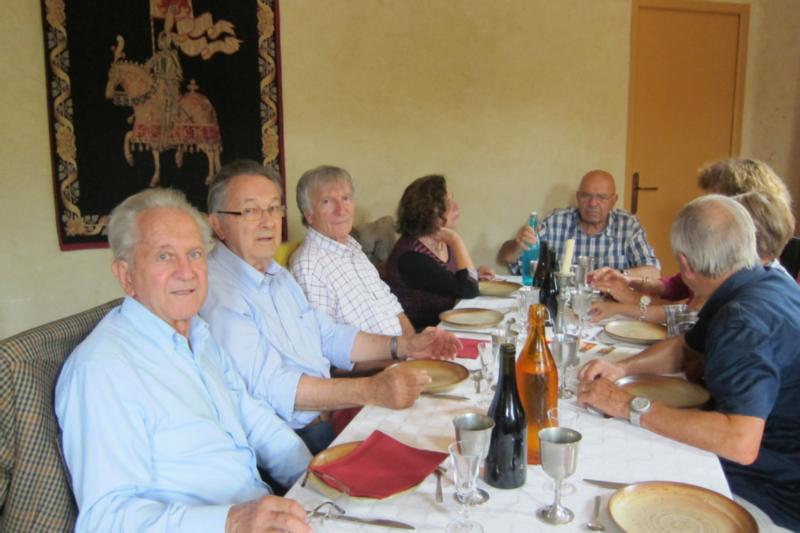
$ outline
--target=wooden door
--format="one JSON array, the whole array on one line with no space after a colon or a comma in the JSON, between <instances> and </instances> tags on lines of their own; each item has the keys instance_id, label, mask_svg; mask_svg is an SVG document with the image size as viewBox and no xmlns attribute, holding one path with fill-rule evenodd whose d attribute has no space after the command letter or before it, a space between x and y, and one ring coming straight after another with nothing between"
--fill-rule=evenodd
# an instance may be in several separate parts
<instances>
[{"instance_id":1,"label":"wooden door","mask_svg":"<svg viewBox=\"0 0 800 533\"><path fill-rule=\"evenodd\" d=\"M697 171L704 163L739 154L740 142L749 5L673 0L634 0L633 7L625 202L629 210L635 210L661 262L663 275L671 275L678 271L669 244L669 228L680 206L702 193L696 184ZM640 187L658 189L633 191L637 174Z\"/></svg>"}]
</instances>

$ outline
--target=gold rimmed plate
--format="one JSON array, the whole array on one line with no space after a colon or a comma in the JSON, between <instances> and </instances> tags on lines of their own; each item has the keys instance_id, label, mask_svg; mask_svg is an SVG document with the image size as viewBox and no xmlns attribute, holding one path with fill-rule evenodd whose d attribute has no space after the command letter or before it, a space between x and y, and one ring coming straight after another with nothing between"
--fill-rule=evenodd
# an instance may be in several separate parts
<instances>
[{"instance_id":1,"label":"gold rimmed plate","mask_svg":"<svg viewBox=\"0 0 800 533\"><path fill-rule=\"evenodd\" d=\"M496 310L480 308L463 308L459 309L454 309L443 312L439 315L440 320L450 325L465 328L482 328L493 327L500 323L504 317L503 313Z\"/></svg>"},{"instance_id":2,"label":"gold rimmed plate","mask_svg":"<svg viewBox=\"0 0 800 533\"><path fill-rule=\"evenodd\" d=\"M607 335L616 340L624 342L643 344L651 344L657 342L666 338L666 328L660 325L647 322L631 320L615 320L605 325L604 330Z\"/></svg>"},{"instance_id":3,"label":"gold rimmed plate","mask_svg":"<svg viewBox=\"0 0 800 533\"><path fill-rule=\"evenodd\" d=\"M698 407L706 403L710 398L710 393L703 387L697 384L678 377L655 375L642 375L626 376L617 380L616 384L632 395L645 397L651 400L661 402L671 407L680 408Z\"/></svg>"},{"instance_id":4,"label":"gold rimmed plate","mask_svg":"<svg viewBox=\"0 0 800 533\"><path fill-rule=\"evenodd\" d=\"M633 484L619 490L613 494L609 502L609 512L615 523L623 530L629 532L647 531L654 533L685 531L701 533L758 533L758 526L750 513L733 500L713 491L697 486L683 483L654 481Z\"/></svg>"},{"instance_id":5,"label":"gold rimmed plate","mask_svg":"<svg viewBox=\"0 0 800 533\"><path fill-rule=\"evenodd\" d=\"M454 362L439 360L424 360L420 359L401 362L392 366L404 366L426 371L432 380L424 389L425 392L436 393L446 392L451 390L469 377L469 371L463 366Z\"/></svg>"},{"instance_id":6,"label":"gold rimmed plate","mask_svg":"<svg viewBox=\"0 0 800 533\"><path fill-rule=\"evenodd\" d=\"M327 483L321 479L320 475L312 470L313 467L317 467L342 458L348 455L357 449L364 441L355 441L332 446L318 453L311 461L309 465L308 476L308 480L320 493L329 498L334 500L342 496L342 491L336 489L337 480L332 479ZM407 489L400 491L382 499L376 498L350 496L348 499L352 501L371 502L381 501L397 497L415 491L419 485L418 484Z\"/></svg>"},{"instance_id":7,"label":"gold rimmed plate","mask_svg":"<svg viewBox=\"0 0 800 533\"><path fill-rule=\"evenodd\" d=\"M495 297L509 297L523 286L521 284L514 282L502 280L487 280L479 282L479 291L481 295Z\"/></svg>"}]
</instances>

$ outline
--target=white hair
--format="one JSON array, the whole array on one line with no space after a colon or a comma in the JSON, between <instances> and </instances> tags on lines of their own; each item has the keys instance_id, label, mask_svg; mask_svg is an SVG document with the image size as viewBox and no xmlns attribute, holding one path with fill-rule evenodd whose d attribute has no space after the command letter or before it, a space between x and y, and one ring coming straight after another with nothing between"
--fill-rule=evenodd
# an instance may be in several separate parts
<instances>
[{"instance_id":1,"label":"white hair","mask_svg":"<svg viewBox=\"0 0 800 533\"><path fill-rule=\"evenodd\" d=\"M132 252L137 245L139 240L137 218L139 214L150 209L163 208L179 209L192 217L197 224L208 252L212 245L211 229L206 219L195 207L190 204L183 193L175 189L155 188L145 190L128 197L112 210L108 226L108 239L115 259L132 263L133 256Z\"/></svg>"},{"instance_id":2,"label":"white hair","mask_svg":"<svg viewBox=\"0 0 800 533\"><path fill-rule=\"evenodd\" d=\"M673 251L684 255L692 270L709 277L714 278L746 268L753 268L761 264L756 249L756 232L754 224L746 209L736 201L722 195L707 195L696 199L684 206L679 212L671 228L670 239Z\"/></svg>"},{"instance_id":3,"label":"white hair","mask_svg":"<svg viewBox=\"0 0 800 533\"><path fill-rule=\"evenodd\" d=\"M308 227L308 223L305 217L305 213L313 213L310 198L311 191L315 190L318 186L339 181L343 181L348 184L352 193L355 194L355 190L351 176L346 170L335 166L324 165L304 172L298 182L296 189L296 198L297 204L302 216L302 224Z\"/></svg>"}]
</instances>

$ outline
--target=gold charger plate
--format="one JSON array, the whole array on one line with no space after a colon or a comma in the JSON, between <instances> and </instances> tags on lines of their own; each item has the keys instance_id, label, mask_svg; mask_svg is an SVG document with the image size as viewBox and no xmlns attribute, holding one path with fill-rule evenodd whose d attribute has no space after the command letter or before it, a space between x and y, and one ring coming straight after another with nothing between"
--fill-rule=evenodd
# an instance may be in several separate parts
<instances>
[{"instance_id":1,"label":"gold charger plate","mask_svg":"<svg viewBox=\"0 0 800 533\"><path fill-rule=\"evenodd\" d=\"M710 393L703 387L697 384L678 377L642 374L623 377L616 381L616 384L632 395L645 397L651 400L661 402L671 407L680 408L698 407L706 403L710 398Z\"/></svg>"},{"instance_id":2,"label":"gold charger plate","mask_svg":"<svg viewBox=\"0 0 800 533\"><path fill-rule=\"evenodd\" d=\"M607 334L614 339L625 342L630 342L644 344L651 344L666 338L666 328L660 325L654 324L647 322L631 320L615 320L605 325L604 329Z\"/></svg>"},{"instance_id":3,"label":"gold charger plate","mask_svg":"<svg viewBox=\"0 0 800 533\"><path fill-rule=\"evenodd\" d=\"M653 481L629 485L613 494L609 502L609 511L614 522L623 530L629 532L640 532L645 531L655 533L680 532L707 533L758 533L758 528L755 521L748 511L731 499L713 491L693 485L673 482L661 482Z\"/></svg>"},{"instance_id":4,"label":"gold charger plate","mask_svg":"<svg viewBox=\"0 0 800 533\"><path fill-rule=\"evenodd\" d=\"M441 321L454 326L470 328L483 328L497 326L504 318L504 314L496 310L479 308L461 308L459 309L454 309L440 313L439 317Z\"/></svg>"},{"instance_id":5,"label":"gold charger plate","mask_svg":"<svg viewBox=\"0 0 800 533\"><path fill-rule=\"evenodd\" d=\"M488 280L479 282L479 293L484 296L503 297L509 297L523 286L521 284L514 282L502 280Z\"/></svg>"},{"instance_id":6,"label":"gold charger plate","mask_svg":"<svg viewBox=\"0 0 800 533\"><path fill-rule=\"evenodd\" d=\"M329 462L342 458L354 451L364 441L355 441L332 446L318 453L311 461L309 465L308 475L308 480L320 493L329 498L334 500L342 495L340 491L324 482L319 476L310 469L311 467L323 465ZM352 501L370 502L383 501L407 494L417 489L421 483L382 499L365 497L347 497Z\"/></svg>"},{"instance_id":7,"label":"gold charger plate","mask_svg":"<svg viewBox=\"0 0 800 533\"><path fill-rule=\"evenodd\" d=\"M412 360L398 363L391 366L402 366L414 368L426 371L432 380L424 389L425 392L438 393L446 392L454 388L469 377L469 371L463 366L454 362L439 360Z\"/></svg>"}]
</instances>

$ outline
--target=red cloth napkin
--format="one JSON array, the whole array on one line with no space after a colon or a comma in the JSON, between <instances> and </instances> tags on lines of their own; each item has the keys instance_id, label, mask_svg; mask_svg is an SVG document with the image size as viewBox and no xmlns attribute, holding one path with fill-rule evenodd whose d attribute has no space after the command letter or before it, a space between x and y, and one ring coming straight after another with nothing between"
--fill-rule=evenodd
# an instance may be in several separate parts
<instances>
[{"instance_id":1,"label":"red cloth napkin","mask_svg":"<svg viewBox=\"0 0 800 533\"><path fill-rule=\"evenodd\" d=\"M415 486L434 471L437 466L447 457L446 453L418 449L406 445L379 431L375 431L352 452L342 458L310 468L315 472L322 472L321 480L325 481L324 474L329 474L349 487L351 496L382 499Z\"/></svg>"},{"instance_id":2,"label":"red cloth napkin","mask_svg":"<svg viewBox=\"0 0 800 533\"><path fill-rule=\"evenodd\" d=\"M476 359L479 355L477 345L481 342L487 342L478 339L474 339L458 338L462 345L462 349L458 351L457 358Z\"/></svg>"}]
</instances>

